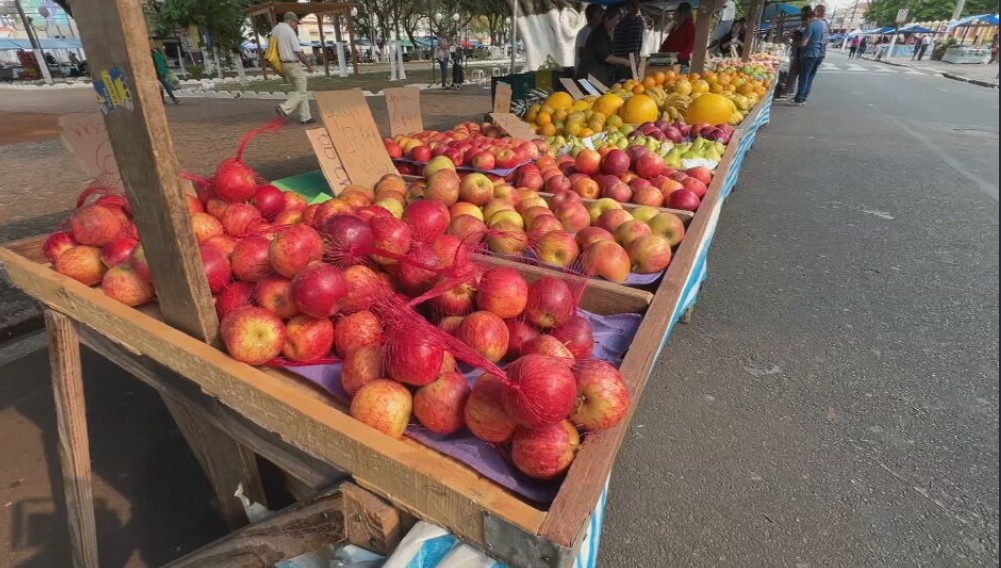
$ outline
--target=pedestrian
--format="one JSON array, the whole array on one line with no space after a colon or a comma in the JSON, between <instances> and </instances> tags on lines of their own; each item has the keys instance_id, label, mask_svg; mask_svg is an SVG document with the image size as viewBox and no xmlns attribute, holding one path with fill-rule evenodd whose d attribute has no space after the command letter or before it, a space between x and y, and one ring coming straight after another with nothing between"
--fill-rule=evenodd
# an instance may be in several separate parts
<instances>
[{"instance_id":1,"label":"pedestrian","mask_svg":"<svg viewBox=\"0 0 1001 568\"><path fill-rule=\"evenodd\" d=\"M687 2L682 2L677 6L674 16L674 24L667 37L662 44L659 52L677 53L677 62L682 65L689 65L695 37L695 28L692 18L691 5Z\"/></svg>"},{"instance_id":2,"label":"pedestrian","mask_svg":"<svg viewBox=\"0 0 1001 568\"><path fill-rule=\"evenodd\" d=\"M449 50L450 46L446 37L439 37L437 43L435 57L438 62L441 74L442 88L446 88L448 83L448 68L450 56Z\"/></svg>"},{"instance_id":3,"label":"pedestrian","mask_svg":"<svg viewBox=\"0 0 1001 568\"><path fill-rule=\"evenodd\" d=\"M602 25L595 28L589 36L582 53L581 63L576 72L575 79L585 79L592 75L603 83L608 84L613 82L618 75L620 69L629 68L629 60L614 54L612 35L617 28L621 14L618 7L613 5L604 10L602 17Z\"/></svg>"},{"instance_id":4,"label":"pedestrian","mask_svg":"<svg viewBox=\"0 0 1001 568\"><path fill-rule=\"evenodd\" d=\"M150 44L151 55L154 65L154 69L158 80L161 86L161 97L162 99L165 91L175 105L179 103L167 78L169 71L164 54L151 39Z\"/></svg>"},{"instance_id":5,"label":"pedestrian","mask_svg":"<svg viewBox=\"0 0 1001 568\"><path fill-rule=\"evenodd\" d=\"M791 42L790 49L790 58L787 78L780 95L780 98L785 98L791 95L796 85L800 70L800 62L803 49L801 45L804 35L806 27L813 17L813 10L808 6L801 8L801 25L793 31L790 37Z\"/></svg>"},{"instance_id":6,"label":"pedestrian","mask_svg":"<svg viewBox=\"0 0 1001 568\"><path fill-rule=\"evenodd\" d=\"M862 57L866 51L868 42L866 37L862 37L859 43L859 47L855 58L862 58Z\"/></svg>"},{"instance_id":7,"label":"pedestrian","mask_svg":"<svg viewBox=\"0 0 1001 568\"><path fill-rule=\"evenodd\" d=\"M931 40L929 35L927 33L921 37L920 42L917 53L917 61L921 62L925 54L928 50L930 46Z\"/></svg>"},{"instance_id":8,"label":"pedestrian","mask_svg":"<svg viewBox=\"0 0 1001 568\"><path fill-rule=\"evenodd\" d=\"M639 11L639 0L628 0L626 14L622 16L613 33L613 54L628 61L631 54L636 66L640 66L640 56L645 29L645 25ZM617 78L621 80L631 77L630 64L619 69Z\"/></svg>"},{"instance_id":9,"label":"pedestrian","mask_svg":"<svg viewBox=\"0 0 1001 568\"><path fill-rule=\"evenodd\" d=\"M271 33L272 40L277 42L279 54L282 64L284 77L292 82L292 89L286 101L276 107L276 112L282 117L287 119L292 113L298 111L300 124L311 124L316 121L311 117L307 88L307 72L313 72L312 65L304 53L300 43L297 31L299 22L298 16L292 11L284 13L283 20L275 26Z\"/></svg>"},{"instance_id":10,"label":"pedestrian","mask_svg":"<svg viewBox=\"0 0 1001 568\"><path fill-rule=\"evenodd\" d=\"M855 58L860 42L860 36L856 35L851 40L849 50L849 59Z\"/></svg>"},{"instance_id":11,"label":"pedestrian","mask_svg":"<svg viewBox=\"0 0 1001 568\"><path fill-rule=\"evenodd\" d=\"M800 57L798 82L797 91L792 103L795 106L803 106L809 97L816 74L826 54L826 45L829 32L829 28L824 17L826 10L825 5L818 5L814 10L813 17L809 20L800 44L803 49Z\"/></svg>"},{"instance_id":12,"label":"pedestrian","mask_svg":"<svg viewBox=\"0 0 1001 568\"><path fill-rule=\"evenodd\" d=\"M575 60L574 65L576 70L580 65L583 50L586 43L587 39L592 31L601 25L602 19L603 7L599 4L588 4L585 10L586 23L577 34L575 42L574 55Z\"/></svg>"}]
</instances>

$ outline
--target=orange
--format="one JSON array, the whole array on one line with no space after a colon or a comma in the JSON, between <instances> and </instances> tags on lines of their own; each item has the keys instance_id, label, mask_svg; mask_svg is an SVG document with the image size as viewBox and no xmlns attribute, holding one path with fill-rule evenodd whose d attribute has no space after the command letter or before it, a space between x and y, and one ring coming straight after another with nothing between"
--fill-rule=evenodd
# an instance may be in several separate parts
<instances>
[{"instance_id":1,"label":"orange","mask_svg":"<svg viewBox=\"0 0 1001 568\"><path fill-rule=\"evenodd\" d=\"M696 81L700 79L700 74L696 72L691 72L693 73L689 73L688 77L690 81Z\"/></svg>"},{"instance_id":2,"label":"orange","mask_svg":"<svg viewBox=\"0 0 1001 568\"><path fill-rule=\"evenodd\" d=\"M658 70L654 75L654 80L657 85L662 85L666 82L667 78L666 74Z\"/></svg>"},{"instance_id":3,"label":"orange","mask_svg":"<svg viewBox=\"0 0 1001 568\"><path fill-rule=\"evenodd\" d=\"M552 116L549 112L541 111L537 114L536 119L537 123L541 125L547 125L552 123Z\"/></svg>"},{"instance_id":4,"label":"orange","mask_svg":"<svg viewBox=\"0 0 1001 568\"><path fill-rule=\"evenodd\" d=\"M645 89L644 85L640 84L636 84L632 89L632 93L635 94L642 94L645 90Z\"/></svg>"},{"instance_id":5,"label":"orange","mask_svg":"<svg viewBox=\"0 0 1001 568\"><path fill-rule=\"evenodd\" d=\"M654 87L658 84L655 77L648 76L643 79L642 83L643 87L648 88Z\"/></svg>"},{"instance_id":6,"label":"orange","mask_svg":"<svg viewBox=\"0 0 1001 568\"><path fill-rule=\"evenodd\" d=\"M546 136L552 136L556 134L556 128L552 123L548 123L540 126L539 133Z\"/></svg>"}]
</instances>

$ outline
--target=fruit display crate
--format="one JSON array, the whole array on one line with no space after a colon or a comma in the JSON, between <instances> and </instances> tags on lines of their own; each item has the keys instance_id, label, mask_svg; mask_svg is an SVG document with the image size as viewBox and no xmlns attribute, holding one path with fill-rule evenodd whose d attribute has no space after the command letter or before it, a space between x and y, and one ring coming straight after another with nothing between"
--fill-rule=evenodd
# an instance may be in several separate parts
<instances>
[{"instance_id":1,"label":"fruit display crate","mask_svg":"<svg viewBox=\"0 0 1001 568\"><path fill-rule=\"evenodd\" d=\"M36 299L55 317L65 318L87 344L136 375L173 376L183 384L191 384L212 403L264 434L266 443L245 435L239 438L250 450L275 462L282 469L314 486L332 471L345 471L358 484L419 518L445 527L459 537L513 566L571 566L605 489L618 450L654 364L675 323L692 307L705 276L706 258L720 213L723 187L739 145L739 137L724 156L704 202L689 223L687 235L661 282L649 292L601 281L589 281L580 307L600 314L639 313L644 316L620 368L633 400L625 420L601 435L585 439L552 504L543 506L512 494L469 467L411 439L392 439L351 418L345 407L294 374L281 369L257 368L236 361L220 350L166 323L159 304L133 309L52 270L42 252L43 237L10 243L0 248L0 269L7 280ZM511 263L531 281L549 269ZM53 344L53 357L59 358L58 344ZM237 437L232 428L224 428L225 434ZM488 259L492 264L511 261Z\"/></svg>"}]
</instances>

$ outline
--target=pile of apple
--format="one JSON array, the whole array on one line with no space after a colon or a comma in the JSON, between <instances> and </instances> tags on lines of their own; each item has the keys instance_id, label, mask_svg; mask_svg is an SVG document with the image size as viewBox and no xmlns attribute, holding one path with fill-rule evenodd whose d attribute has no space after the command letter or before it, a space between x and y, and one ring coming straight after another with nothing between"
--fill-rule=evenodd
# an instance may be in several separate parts
<instances>
[{"instance_id":1,"label":"pile of apple","mask_svg":"<svg viewBox=\"0 0 1001 568\"><path fill-rule=\"evenodd\" d=\"M487 123L480 125L470 122L463 122L454 129L447 131L425 131L383 139L384 145L389 156L395 160L405 158L417 164L397 161L396 166L400 173L406 175L418 175L422 173L421 165L431 161L436 156L446 156L457 166L483 171L507 170L536 159L541 154L549 151L548 144L540 140L534 142L507 137L501 129Z\"/></svg>"},{"instance_id":2,"label":"pile of apple","mask_svg":"<svg viewBox=\"0 0 1001 568\"><path fill-rule=\"evenodd\" d=\"M232 358L254 365L342 361L342 386L351 398L350 415L391 436L400 437L413 417L433 433L450 434L467 427L477 437L494 444L509 444L513 464L528 476L545 479L557 477L569 467L580 441L579 432L606 428L619 422L628 408L628 391L616 367L590 357L594 344L592 326L576 312L576 294L564 280L551 275L529 284L515 269L482 267L472 262L470 246L446 231L452 219L445 205L433 199L413 199L405 208L407 185L398 175L385 176L372 191L355 185L325 203L309 205L299 196L263 183L241 162L224 163L208 187L188 199L192 227L219 317L221 341ZM154 299L153 280L125 199L119 195L91 195L69 216L68 229L51 234L43 248L57 271L92 286L100 284L106 295L134 307ZM455 365L457 358L487 371L471 389Z\"/></svg>"}]
</instances>

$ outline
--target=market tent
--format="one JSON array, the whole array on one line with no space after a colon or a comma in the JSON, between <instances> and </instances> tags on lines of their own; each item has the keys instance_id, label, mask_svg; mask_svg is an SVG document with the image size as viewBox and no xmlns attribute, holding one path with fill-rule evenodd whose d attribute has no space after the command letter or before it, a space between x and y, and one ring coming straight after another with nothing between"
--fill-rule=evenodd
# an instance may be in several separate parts
<instances>
[{"instance_id":1,"label":"market tent","mask_svg":"<svg viewBox=\"0 0 1001 568\"><path fill-rule=\"evenodd\" d=\"M786 3L768 5L763 12L763 19L768 20L784 15L799 16L802 10L802 7Z\"/></svg>"},{"instance_id":2,"label":"market tent","mask_svg":"<svg viewBox=\"0 0 1001 568\"><path fill-rule=\"evenodd\" d=\"M999 18L998 14L983 14L965 17L950 23L948 28L963 27L967 27L981 25L999 25Z\"/></svg>"},{"instance_id":3,"label":"market tent","mask_svg":"<svg viewBox=\"0 0 1001 568\"><path fill-rule=\"evenodd\" d=\"M911 24L906 26L902 27L898 30L901 33L941 33L936 31L917 24Z\"/></svg>"}]
</instances>

